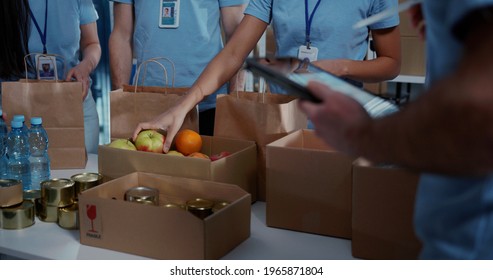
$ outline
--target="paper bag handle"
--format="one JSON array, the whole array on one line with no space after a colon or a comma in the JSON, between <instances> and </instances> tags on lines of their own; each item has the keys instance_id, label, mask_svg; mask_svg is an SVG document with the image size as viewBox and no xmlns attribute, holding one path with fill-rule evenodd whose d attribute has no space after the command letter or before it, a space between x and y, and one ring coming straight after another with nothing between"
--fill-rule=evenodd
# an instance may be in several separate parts
<instances>
[{"instance_id":1,"label":"paper bag handle","mask_svg":"<svg viewBox=\"0 0 493 280\"><path fill-rule=\"evenodd\" d=\"M165 57L154 57L156 58L151 58L141 63L137 69L134 82L135 87L134 90L135 94L137 92L139 77L140 79L140 73L143 66L144 66L144 73L142 79L142 85L144 85L147 74L147 65L152 62L158 64L163 70L166 87L168 87L169 83L168 82L168 73L166 67L158 60L165 60L170 63L173 72L172 73L172 80L171 85L172 89L174 87L175 77L175 66L173 62L169 59Z\"/></svg>"},{"instance_id":2,"label":"paper bag handle","mask_svg":"<svg viewBox=\"0 0 493 280\"><path fill-rule=\"evenodd\" d=\"M35 68L36 74L39 70L39 58L42 57L46 57L53 56L60 59L62 62L62 68L64 75L65 73L66 65L66 61L64 57L60 55L56 54L52 54L34 53L30 53L24 56L25 76L26 81L28 81L28 74L27 59L32 56L34 55L38 55L38 57L36 61L35 62ZM58 82L58 75L55 75L55 82Z\"/></svg>"},{"instance_id":3,"label":"paper bag handle","mask_svg":"<svg viewBox=\"0 0 493 280\"><path fill-rule=\"evenodd\" d=\"M258 97L262 96L262 100L258 101L261 103L265 103L265 94L271 94L269 86L267 82L263 77L259 77L262 82L263 80L263 83L259 84L258 91L259 94ZM249 71L247 70L246 69L246 64L244 64L238 71L239 74L240 72L240 71L244 70ZM235 91L234 92L237 98L239 98L238 88L236 87ZM236 77L237 82L238 84L238 74Z\"/></svg>"}]
</instances>

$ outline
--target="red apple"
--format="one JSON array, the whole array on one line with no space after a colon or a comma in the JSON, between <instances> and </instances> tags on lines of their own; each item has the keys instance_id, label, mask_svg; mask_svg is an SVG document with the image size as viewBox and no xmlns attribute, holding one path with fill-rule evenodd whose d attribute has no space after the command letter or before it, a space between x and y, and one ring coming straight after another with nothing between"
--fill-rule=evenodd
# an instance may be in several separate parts
<instances>
[{"instance_id":1,"label":"red apple","mask_svg":"<svg viewBox=\"0 0 493 280\"><path fill-rule=\"evenodd\" d=\"M137 150L135 146L130 140L126 139L114 139L108 146L110 147L122 149L131 150Z\"/></svg>"},{"instance_id":2,"label":"red apple","mask_svg":"<svg viewBox=\"0 0 493 280\"><path fill-rule=\"evenodd\" d=\"M163 153L163 148L165 140L165 136L158 132L154 130L144 130L139 133L135 141L135 145L137 149L137 150L158 153Z\"/></svg>"},{"instance_id":3,"label":"red apple","mask_svg":"<svg viewBox=\"0 0 493 280\"><path fill-rule=\"evenodd\" d=\"M219 160L220 159L230 155L230 153L226 151L223 151L218 154L211 155L210 158L211 161Z\"/></svg>"}]
</instances>

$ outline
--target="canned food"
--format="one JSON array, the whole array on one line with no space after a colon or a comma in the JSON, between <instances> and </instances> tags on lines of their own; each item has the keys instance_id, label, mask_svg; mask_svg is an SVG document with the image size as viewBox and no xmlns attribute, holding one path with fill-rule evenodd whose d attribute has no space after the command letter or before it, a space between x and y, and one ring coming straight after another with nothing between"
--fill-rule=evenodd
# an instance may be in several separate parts
<instances>
[{"instance_id":1,"label":"canned food","mask_svg":"<svg viewBox=\"0 0 493 280\"><path fill-rule=\"evenodd\" d=\"M82 174L77 174L72 176L71 179L76 183L74 184L75 190L75 195L76 197L82 192L98 185L102 183L103 177L101 174L97 173L80 173Z\"/></svg>"},{"instance_id":2,"label":"canned food","mask_svg":"<svg viewBox=\"0 0 493 280\"><path fill-rule=\"evenodd\" d=\"M0 228L7 229L20 229L28 227L34 224L34 204L29 201L23 201L20 205L12 207L4 208L0 209Z\"/></svg>"},{"instance_id":3,"label":"canned food","mask_svg":"<svg viewBox=\"0 0 493 280\"><path fill-rule=\"evenodd\" d=\"M153 188L142 186L137 186L139 187L134 187L130 189L125 192L124 198L126 201L143 203L144 204L149 204L158 205L159 203L159 190Z\"/></svg>"},{"instance_id":4,"label":"canned food","mask_svg":"<svg viewBox=\"0 0 493 280\"><path fill-rule=\"evenodd\" d=\"M21 181L12 179L0 179L0 207L10 207L22 203L23 197L23 187Z\"/></svg>"},{"instance_id":5,"label":"canned food","mask_svg":"<svg viewBox=\"0 0 493 280\"><path fill-rule=\"evenodd\" d=\"M178 209L185 210L185 206L180 204L174 203L167 203L163 205L162 206L162 207L167 208L174 208Z\"/></svg>"},{"instance_id":6,"label":"canned food","mask_svg":"<svg viewBox=\"0 0 493 280\"><path fill-rule=\"evenodd\" d=\"M215 202L213 207L212 212L214 212L214 213L222 209L230 204L229 202L222 201L220 202Z\"/></svg>"},{"instance_id":7,"label":"canned food","mask_svg":"<svg viewBox=\"0 0 493 280\"><path fill-rule=\"evenodd\" d=\"M41 198L40 199L36 199L36 214L39 219L40 220L44 222L57 222L58 220L58 209L59 207L45 204Z\"/></svg>"},{"instance_id":8,"label":"canned food","mask_svg":"<svg viewBox=\"0 0 493 280\"><path fill-rule=\"evenodd\" d=\"M214 204L212 201L204 199L198 198L195 199L187 201L186 206L187 210L195 215L200 218L203 219L213 213L212 210Z\"/></svg>"},{"instance_id":9,"label":"canned food","mask_svg":"<svg viewBox=\"0 0 493 280\"><path fill-rule=\"evenodd\" d=\"M23 195L23 199L26 200L30 201L34 204L35 204L35 200L41 197L41 190L37 189L38 190L24 190Z\"/></svg>"},{"instance_id":10,"label":"canned food","mask_svg":"<svg viewBox=\"0 0 493 280\"><path fill-rule=\"evenodd\" d=\"M65 229L77 229L79 228L78 209L78 204L77 202L72 205L67 207L59 208L58 209L58 222L57 222L59 226Z\"/></svg>"},{"instance_id":11,"label":"canned food","mask_svg":"<svg viewBox=\"0 0 493 280\"><path fill-rule=\"evenodd\" d=\"M65 207L73 204L74 200L74 192L75 194L74 186L75 182L70 179L52 179L41 182L41 197L44 203L48 206Z\"/></svg>"}]
</instances>

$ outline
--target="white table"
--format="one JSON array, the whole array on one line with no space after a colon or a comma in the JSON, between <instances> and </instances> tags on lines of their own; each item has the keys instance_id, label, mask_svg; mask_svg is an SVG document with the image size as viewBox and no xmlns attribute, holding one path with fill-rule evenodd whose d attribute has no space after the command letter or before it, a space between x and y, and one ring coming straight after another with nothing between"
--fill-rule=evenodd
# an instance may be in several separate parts
<instances>
[{"instance_id":1,"label":"white table","mask_svg":"<svg viewBox=\"0 0 493 280\"><path fill-rule=\"evenodd\" d=\"M257 202L252 205L251 228L251 236L221 259L228 260L271 260L332 259L354 259L351 254L351 241L349 240L298 232L267 227L265 223L265 202ZM19 230L0 230L0 259L52 259L63 260L86 259L96 260L105 259L127 259L134 260L147 258L139 256L79 244L79 230L64 230L55 223L45 223L37 219L33 226ZM75 174L83 172L97 172L97 155L89 154L87 167L82 170L52 170L52 178L68 178Z\"/></svg>"}]
</instances>

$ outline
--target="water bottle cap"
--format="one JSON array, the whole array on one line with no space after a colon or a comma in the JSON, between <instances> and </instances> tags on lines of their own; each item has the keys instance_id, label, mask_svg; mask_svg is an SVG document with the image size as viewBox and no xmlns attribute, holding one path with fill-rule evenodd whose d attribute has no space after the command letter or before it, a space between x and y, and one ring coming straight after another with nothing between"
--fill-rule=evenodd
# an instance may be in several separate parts
<instances>
[{"instance_id":1,"label":"water bottle cap","mask_svg":"<svg viewBox=\"0 0 493 280\"><path fill-rule=\"evenodd\" d=\"M19 121L13 120L12 119L11 124L12 128L21 128L23 125L23 123Z\"/></svg>"},{"instance_id":2,"label":"water bottle cap","mask_svg":"<svg viewBox=\"0 0 493 280\"><path fill-rule=\"evenodd\" d=\"M42 118L40 117L32 117L30 121L32 125L38 125L42 124Z\"/></svg>"},{"instance_id":3,"label":"water bottle cap","mask_svg":"<svg viewBox=\"0 0 493 280\"><path fill-rule=\"evenodd\" d=\"M14 115L13 120L13 121L17 121L24 122L25 120L25 119L24 115Z\"/></svg>"}]
</instances>

